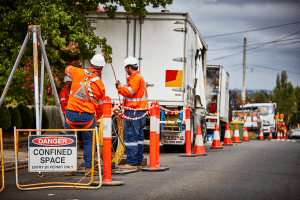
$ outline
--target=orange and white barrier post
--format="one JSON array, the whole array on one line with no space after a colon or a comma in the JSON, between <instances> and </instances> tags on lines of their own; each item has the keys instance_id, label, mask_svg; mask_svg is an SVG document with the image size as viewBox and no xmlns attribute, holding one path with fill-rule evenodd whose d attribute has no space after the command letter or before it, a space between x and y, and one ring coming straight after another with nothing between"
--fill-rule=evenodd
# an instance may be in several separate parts
<instances>
[{"instance_id":1,"label":"orange and white barrier post","mask_svg":"<svg viewBox=\"0 0 300 200\"><path fill-rule=\"evenodd\" d=\"M214 149L222 149L223 147L221 145L220 140L220 136L218 126L216 122L215 125L215 126L213 138L212 147L209 148Z\"/></svg>"},{"instance_id":2,"label":"orange and white barrier post","mask_svg":"<svg viewBox=\"0 0 300 200\"><path fill-rule=\"evenodd\" d=\"M235 129L233 141L233 143L241 143L239 133L238 125L236 123Z\"/></svg>"},{"instance_id":3,"label":"orange and white barrier post","mask_svg":"<svg viewBox=\"0 0 300 200\"><path fill-rule=\"evenodd\" d=\"M198 125L197 130L195 141L195 147L194 145L193 155L200 156L206 156L207 154L205 153L205 149L204 147L202 134L201 127L202 126Z\"/></svg>"},{"instance_id":4,"label":"orange and white barrier post","mask_svg":"<svg viewBox=\"0 0 300 200\"><path fill-rule=\"evenodd\" d=\"M157 143L159 143L159 137L157 141L157 133L156 133L158 130L157 124L158 126L157 119L157 112L156 103L152 102L151 104L150 113L150 162L149 167L145 168L142 168L142 171L163 171L167 168L162 168L158 166L157 165Z\"/></svg>"},{"instance_id":5,"label":"orange and white barrier post","mask_svg":"<svg viewBox=\"0 0 300 200\"><path fill-rule=\"evenodd\" d=\"M191 155L191 137L190 122L190 109L187 105L186 112L186 153L187 155Z\"/></svg>"},{"instance_id":6,"label":"orange and white barrier post","mask_svg":"<svg viewBox=\"0 0 300 200\"><path fill-rule=\"evenodd\" d=\"M248 132L247 131L247 127L244 127L243 137L243 141L248 142L249 142Z\"/></svg>"},{"instance_id":7,"label":"orange and white barrier post","mask_svg":"<svg viewBox=\"0 0 300 200\"><path fill-rule=\"evenodd\" d=\"M156 103L156 168L159 168L159 160L160 158L159 159L160 147L160 110L159 105L160 104Z\"/></svg>"},{"instance_id":8,"label":"orange and white barrier post","mask_svg":"<svg viewBox=\"0 0 300 200\"><path fill-rule=\"evenodd\" d=\"M156 104L152 103L152 107L150 111L150 162L149 167L153 169L157 168L156 167L156 151L157 153L156 146L156 127L157 126L156 119L156 110L155 105Z\"/></svg>"},{"instance_id":9,"label":"orange and white barrier post","mask_svg":"<svg viewBox=\"0 0 300 200\"><path fill-rule=\"evenodd\" d=\"M122 185L125 183L118 181L112 181L111 178L111 147L112 143L111 126L111 103L110 98L107 98L103 104L103 181L102 185L109 185L113 186ZM97 166L100 167L102 166Z\"/></svg>"},{"instance_id":10,"label":"orange and white barrier post","mask_svg":"<svg viewBox=\"0 0 300 200\"><path fill-rule=\"evenodd\" d=\"M262 128L260 129L259 140L264 140L263 128L262 130Z\"/></svg>"},{"instance_id":11,"label":"orange and white barrier post","mask_svg":"<svg viewBox=\"0 0 300 200\"><path fill-rule=\"evenodd\" d=\"M178 156L182 157L193 157L196 155L191 154L191 138L190 121L190 108L187 106L185 114L186 114L185 125L186 123L186 154L182 154Z\"/></svg>"},{"instance_id":12,"label":"orange and white barrier post","mask_svg":"<svg viewBox=\"0 0 300 200\"><path fill-rule=\"evenodd\" d=\"M269 135L269 140L273 140L273 137L271 129Z\"/></svg>"},{"instance_id":13,"label":"orange and white barrier post","mask_svg":"<svg viewBox=\"0 0 300 200\"><path fill-rule=\"evenodd\" d=\"M230 133L229 126L230 125L226 124L225 134L224 138L223 147L224 145L227 146L232 146L233 145L231 141L231 137Z\"/></svg>"}]
</instances>

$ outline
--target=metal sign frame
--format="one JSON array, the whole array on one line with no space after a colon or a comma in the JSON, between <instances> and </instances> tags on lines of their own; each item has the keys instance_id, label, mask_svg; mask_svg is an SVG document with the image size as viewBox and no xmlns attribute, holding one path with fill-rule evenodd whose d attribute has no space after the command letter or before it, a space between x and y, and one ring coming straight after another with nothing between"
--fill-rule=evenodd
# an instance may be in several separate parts
<instances>
[{"instance_id":1,"label":"metal sign frame","mask_svg":"<svg viewBox=\"0 0 300 200\"><path fill-rule=\"evenodd\" d=\"M1 166L0 164L1 168L1 173L2 171L1 175L2 179L1 183L2 181L2 186L0 190L0 192L2 192L4 188L4 182L5 184L4 175L4 166L3 151L3 141L2 132L2 128L0 128L0 158Z\"/></svg>"},{"instance_id":2,"label":"metal sign frame","mask_svg":"<svg viewBox=\"0 0 300 200\"><path fill-rule=\"evenodd\" d=\"M100 159L99 143L98 134L97 128L93 129L38 129L16 129L15 127L14 132L14 139L15 161L15 169L16 185L18 189L23 190L43 189L48 188L66 188L97 189L101 187L102 183ZM99 179L99 185L93 186L91 186L94 180L94 171L95 170L91 170L91 179L89 183L79 183L88 175L84 175L82 179L78 180L80 181L76 183L66 182L43 182L38 179L32 172L31 174L41 183L35 183L24 185L19 184L18 161L18 157L19 137L19 132L25 132L23 131L29 132L30 136L32 132L39 131L59 132L64 131L74 131L76 136L78 131L93 131L93 136L92 155L96 154L95 153L95 142L96 140L97 150L97 157L98 161L96 166L95 165L95 160L93 155L92 158L92 169L93 169L97 166L98 166Z\"/></svg>"}]
</instances>

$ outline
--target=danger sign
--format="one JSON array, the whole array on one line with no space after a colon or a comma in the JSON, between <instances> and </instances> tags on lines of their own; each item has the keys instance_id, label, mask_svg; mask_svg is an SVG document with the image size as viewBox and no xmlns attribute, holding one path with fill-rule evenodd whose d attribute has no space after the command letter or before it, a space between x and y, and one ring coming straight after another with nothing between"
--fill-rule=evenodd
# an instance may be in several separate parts
<instances>
[{"instance_id":1,"label":"danger sign","mask_svg":"<svg viewBox=\"0 0 300 200\"><path fill-rule=\"evenodd\" d=\"M39 135L31 135L28 139L28 149L29 163L28 170L31 172L42 172L73 171L77 171L77 137L74 135L61 136Z\"/></svg>"}]
</instances>

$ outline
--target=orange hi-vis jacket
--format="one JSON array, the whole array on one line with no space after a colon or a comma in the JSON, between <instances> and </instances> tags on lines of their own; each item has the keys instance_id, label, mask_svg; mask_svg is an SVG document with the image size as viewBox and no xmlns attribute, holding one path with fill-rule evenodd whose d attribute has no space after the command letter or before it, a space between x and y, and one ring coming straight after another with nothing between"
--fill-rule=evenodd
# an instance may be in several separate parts
<instances>
[{"instance_id":1,"label":"orange hi-vis jacket","mask_svg":"<svg viewBox=\"0 0 300 200\"><path fill-rule=\"evenodd\" d=\"M105 100L105 88L96 70L89 70L78 68L72 66L68 66L65 70L65 74L69 76L73 79L70 95L67 107L67 109L73 111L77 112L96 113L96 120L100 118L103 113L102 109L103 105L103 101Z\"/></svg>"},{"instance_id":2,"label":"orange hi-vis jacket","mask_svg":"<svg viewBox=\"0 0 300 200\"><path fill-rule=\"evenodd\" d=\"M140 71L136 71L127 78L127 87L123 87L120 85L118 85L118 93L124 96L125 106L125 107L129 107L135 109L142 109L147 108L149 107L148 102L148 96L146 88L146 84L143 78L139 72Z\"/></svg>"},{"instance_id":3,"label":"orange hi-vis jacket","mask_svg":"<svg viewBox=\"0 0 300 200\"><path fill-rule=\"evenodd\" d=\"M59 97L62 110L64 117L66 114L66 110L69 97L70 93L70 90L66 85L64 86L63 87L59 94Z\"/></svg>"}]
</instances>

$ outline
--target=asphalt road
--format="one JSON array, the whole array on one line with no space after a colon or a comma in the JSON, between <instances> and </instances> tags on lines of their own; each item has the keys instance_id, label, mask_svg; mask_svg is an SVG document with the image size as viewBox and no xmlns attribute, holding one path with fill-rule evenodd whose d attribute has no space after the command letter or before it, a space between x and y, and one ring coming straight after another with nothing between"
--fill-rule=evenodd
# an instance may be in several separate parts
<instances>
[{"instance_id":1,"label":"asphalt road","mask_svg":"<svg viewBox=\"0 0 300 200\"><path fill-rule=\"evenodd\" d=\"M207 156L197 157L179 157L177 153L166 153L160 154L160 160L161 166L168 166L170 170L159 172L147 172L141 171L134 173L122 175L112 175L112 180L118 180L126 183L122 186L103 186L99 189L95 190L81 189L45 189L26 191L19 191L15 185L15 181L14 172L5 173L5 188L0 194L0 200L11 199L79 199L176 199L268 199L300 199L300 140L286 141L264 141L252 140L249 142L245 142L232 146L227 146L220 150L210 149L211 144L205 144ZM37 183L26 170L20 170L19 179L19 184ZM79 176L70 178L60 175L58 179L66 181L80 180ZM45 179L54 179L54 176L48 175ZM149 158L148 154L144 155Z\"/></svg>"}]
</instances>

